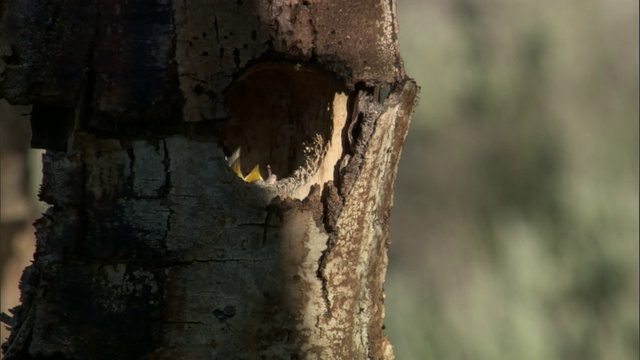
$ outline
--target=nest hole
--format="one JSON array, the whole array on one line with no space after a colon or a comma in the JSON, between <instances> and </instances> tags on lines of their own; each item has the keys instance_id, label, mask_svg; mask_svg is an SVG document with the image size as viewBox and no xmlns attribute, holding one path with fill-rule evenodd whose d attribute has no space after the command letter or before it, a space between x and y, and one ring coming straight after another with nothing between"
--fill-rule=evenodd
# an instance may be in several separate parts
<instances>
[{"instance_id":1,"label":"nest hole","mask_svg":"<svg viewBox=\"0 0 640 360\"><path fill-rule=\"evenodd\" d=\"M314 165L313 160L321 157L333 132L334 98L336 94L346 92L346 87L332 74L316 67L294 63L260 63L248 69L231 84L225 94L226 106L230 116L229 120L221 126L221 141L224 150L229 157L237 148L241 149L241 167L243 174L249 173L258 164L264 179L269 175L267 169L279 179L290 177L299 169L304 169Z\"/></svg>"}]
</instances>

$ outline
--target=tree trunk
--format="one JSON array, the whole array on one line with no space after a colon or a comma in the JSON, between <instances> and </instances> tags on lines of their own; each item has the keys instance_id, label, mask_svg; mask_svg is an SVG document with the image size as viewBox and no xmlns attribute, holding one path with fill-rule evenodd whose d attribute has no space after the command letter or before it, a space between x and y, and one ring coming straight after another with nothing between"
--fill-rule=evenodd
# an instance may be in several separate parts
<instances>
[{"instance_id":1,"label":"tree trunk","mask_svg":"<svg viewBox=\"0 0 640 360\"><path fill-rule=\"evenodd\" d=\"M46 148L40 197L52 206L36 223L37 245L34 264L25 270L21 283L22 305L13 311L11 337L2 347L7 359L57 358L68 359L162 358L174 359L393 359L391 347L383 332L383 285L387 263L388 219L397 164L418 89L405 75L396 43L395 3L384 0L336 1L240 1L166 2L161 0L94 2L74 1L6 0L3 8L0 94L14 103L32 104L32 146ZM260 165L262 181L244 177L254 165ZM237 148L242 149L237 162L228 161Z\"/></svg>"}]
</instances>

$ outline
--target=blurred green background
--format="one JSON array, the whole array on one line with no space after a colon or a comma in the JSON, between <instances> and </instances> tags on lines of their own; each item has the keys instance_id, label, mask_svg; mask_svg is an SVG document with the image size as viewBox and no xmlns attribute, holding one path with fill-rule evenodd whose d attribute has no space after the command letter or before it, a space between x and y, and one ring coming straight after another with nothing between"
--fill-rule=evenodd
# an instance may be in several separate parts
<instances>
[{"instance_id":1,"label":"blurred green background","mask_svg":"<svg viewBox=\"0 0 640 360\"><path fill-rule=\"evenodd\" d=\"M387 280L387 328L397 359L637 359L639 355L638 194L638 0L398 0L401 49L408 73L423 87L399 168L391 227L390 265ZM24 153L28 137L27 108L10 108L0 102L2 161L2 311L17 303L16 282L33 251L31 223L41 211L34 199L34 187L19 182L38 183L37 165L38 153Z\"/></svg>"},{"instance_id":2,"label":"blurred green background","mask_svg":"<svg viewBox=\"0 0 640 360\"><path fill-rule=\"evenodd\" d=\"M390 265L386 284L387 330L398 359L635 359L639 356L638 308L639 304L638 247L638 0L571 0L549 1L495 0L398 0L401 49L408 74L423 87L400 164L391 223Z\"/></svg>"}]
</instances>

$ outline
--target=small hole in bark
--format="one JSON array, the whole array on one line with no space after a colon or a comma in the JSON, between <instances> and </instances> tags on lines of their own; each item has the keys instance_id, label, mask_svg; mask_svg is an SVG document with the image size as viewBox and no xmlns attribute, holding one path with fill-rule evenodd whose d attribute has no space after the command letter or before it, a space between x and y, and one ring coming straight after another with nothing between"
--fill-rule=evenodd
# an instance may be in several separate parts
<instances>
[{"instance_id":1,"label":"small hole in bark","mask_svg":"<svg viewBox=\"0 0 640 360\"><path fill-rule=\"evenodd\" d=\"M222 322L235 316L236 314L236 308L233 306L228 305L230 306L226 306L222 309L215 309L212 313L216 318Z\"/></svg>"},{"instance_id":2,"label":"small hole in bark","mask_svg":"<svg viewBox=\"0 0 640 360\"><path fill-rule=\"evenodd\" d=\"M378 102L384 102L388 97L391 92L391 88L388 84L380 89Z\"/></svg>"},{"instance_id":3,"label":"small hole in bark","mask_svg":"<svg viewBox=\"0 0 640 360\"><path fill-rule=\"evenodd\" d=\"M294 63L260 63L246 70L226 91L226 105L230 115L230 120L221 126L221 141L226 154L230 155L236 148L241 147L241 159L242 173L247 174L255 165L259 165L262 177L268 179L267 166L278 180L292 176L299 169L305 168L311 172L316 169L308 169L313 160L321 157L332 134L334 110L333 106L335 94L347 92L344 85L332 74L317 68Z\"/></svg>"}]
</instances>

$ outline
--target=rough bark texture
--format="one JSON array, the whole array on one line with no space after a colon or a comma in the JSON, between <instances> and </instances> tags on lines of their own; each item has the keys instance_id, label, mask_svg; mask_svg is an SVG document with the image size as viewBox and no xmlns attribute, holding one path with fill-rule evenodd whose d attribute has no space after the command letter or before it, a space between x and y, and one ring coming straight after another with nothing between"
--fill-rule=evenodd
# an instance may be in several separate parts
<instances>
[{"instance_id":1,"label":"rough bark texture","mask_svg":"<svg viewBox=\"0 0 640 360\"><path fill-rule=\"evenodd\" d=\"M0 94L16 103L34 103L32 146L48 148L40 197L52 206L36 224L37 246L34 264L25 270L22 281L22 305L13 312L11 339L2 346L7 359L37 358L98 359L134 358L237 359L392 359L392 348L383 333L383 286L387 264L388 222L397 164L418 89L404 74L397 48L393 2L378 0L344 1L273 1L140 2L6 1L3 7ZM273 171L279 180L246 183L231 171L225 157L241 146L244 174L255 164ZM379 95L388 86L389 97Z\"/></svg>"}]
</instances>

